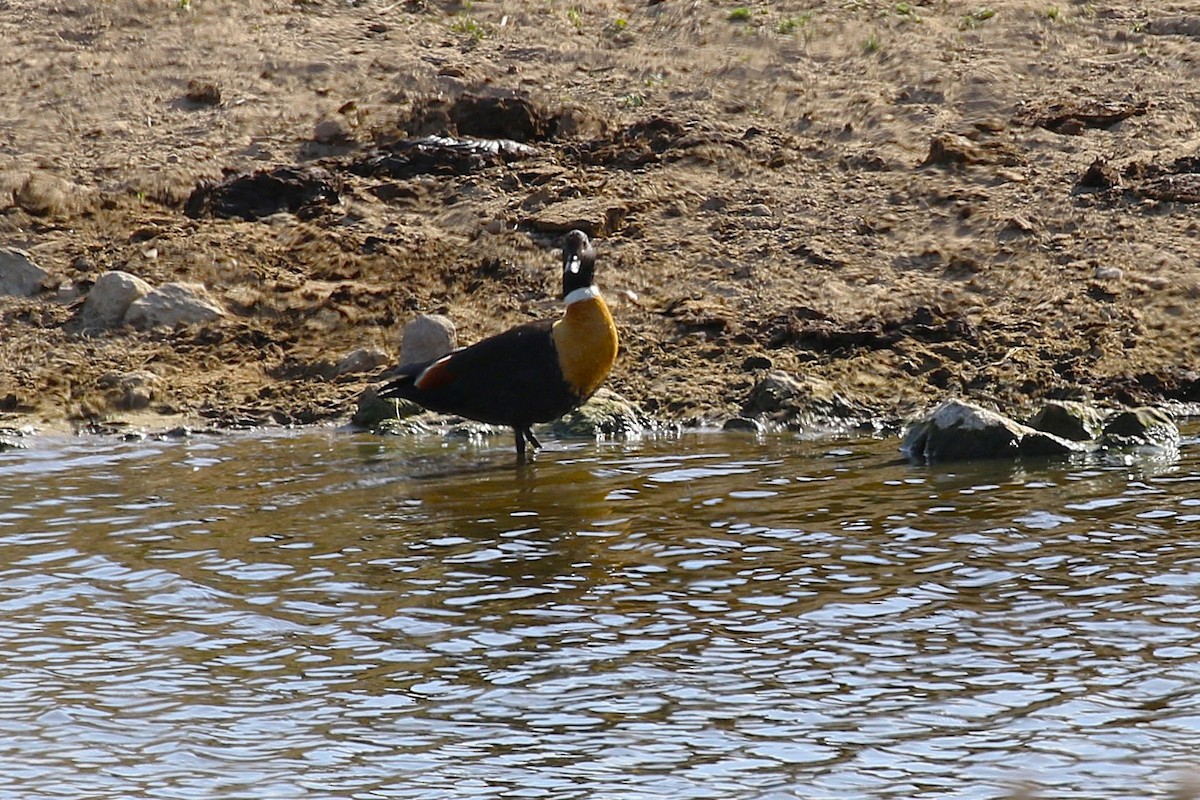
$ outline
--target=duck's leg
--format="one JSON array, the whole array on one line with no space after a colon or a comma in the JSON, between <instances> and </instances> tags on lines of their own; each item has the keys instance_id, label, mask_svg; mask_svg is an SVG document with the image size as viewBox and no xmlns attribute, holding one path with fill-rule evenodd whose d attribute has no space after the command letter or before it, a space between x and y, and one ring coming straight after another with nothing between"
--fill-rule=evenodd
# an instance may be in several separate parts
<instances>
[{"instance_id":1,"label":"duck's leg","mask_svg":"<svg viewBox=\"0 0 1200 800\"><path fill-rule=\"evenodd\" d=\"M534 450L540 449L541 445L529 427L514 427L515 433L518 463L524 463L526 459L526 441L532 446Z\"/></svg>"}]
</instances>

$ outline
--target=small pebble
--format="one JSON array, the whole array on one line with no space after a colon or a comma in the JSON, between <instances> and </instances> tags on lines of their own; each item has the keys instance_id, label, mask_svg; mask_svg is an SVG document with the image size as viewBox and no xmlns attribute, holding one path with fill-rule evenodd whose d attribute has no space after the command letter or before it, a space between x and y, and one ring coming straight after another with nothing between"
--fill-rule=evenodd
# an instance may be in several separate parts
<instances>
[{"instance_id":1,"label":"small pebble","mask_svg":"<svg viewBox=\"0 0 1200 800\"><path fill-rule=\"evenodd\" d=\"M350 137L345 128L339 120L327 119L315 124L313 138L315 142L322 143L333 143L345 141Z\"/></svg>"}]
</instances>

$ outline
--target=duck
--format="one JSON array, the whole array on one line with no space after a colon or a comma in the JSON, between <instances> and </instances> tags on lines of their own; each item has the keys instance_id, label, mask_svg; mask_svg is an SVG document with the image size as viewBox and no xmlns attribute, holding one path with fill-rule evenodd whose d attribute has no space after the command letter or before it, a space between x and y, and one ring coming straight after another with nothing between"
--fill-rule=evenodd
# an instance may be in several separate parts
<instances>
[{"instance_id":1,"label":"duck","mask_svg":"<svg viewBox=\"0 0 1200 800\"><path fill-rule=\"evenodd\" d=\"M619 338L613 317L595 283L596 253L588 236L578 229L567 232L562 243L562 312L561 316L522 324L435 359L401 365L379 392L379 397L408 399L427 409L514 429L517 460L523 464L527 457L527 443L535 451L541 447L530 426L550 422L579 407L597 391L611 373L618 354Z\"/></svg>"}]
</instances>

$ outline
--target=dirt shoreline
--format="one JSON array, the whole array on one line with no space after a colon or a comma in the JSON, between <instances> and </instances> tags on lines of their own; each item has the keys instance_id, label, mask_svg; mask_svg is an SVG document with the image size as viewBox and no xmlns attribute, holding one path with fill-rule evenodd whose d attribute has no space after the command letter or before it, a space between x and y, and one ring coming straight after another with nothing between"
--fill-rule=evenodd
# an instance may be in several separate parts
<instances>
[{"instance_id":1,"label":"dirt shoreline","mask_svg":"<svg viewBox=\"0 0 1200 800\"><path fill-rule=\"evenodd\" d=\"M883 417L902 417L953 394L1018 415L1046 398L1089 399L1101 404L1200 403L1200 262L1194 256L1200 221L1200 19L1186 4L991 2L600 3L274 1L56 3L4 0L0 4L0 248L22 248L48 275L30 296L0 296L0 426L101 429L112 423L167 428L186 418L218 427L343 421L378 371L338 372L344 357L363 348L395 357L402 325L421 311L449 315L465 343L555 310L557 238L580 225L596 238L599 277L624 339L611 387L660 420L713 423L737 414L768 370L821 379L847 400ZM103 272L124 270L155 287L172 282L202 284L225 315L190 326L87 330L81 321L89 288ZM231 174L286 169L329 178L329 187L277 213L240 220L192 193ZM414 154L410 140L431 134L519 138L531 151Z\"/></svg>"}]
</instances>

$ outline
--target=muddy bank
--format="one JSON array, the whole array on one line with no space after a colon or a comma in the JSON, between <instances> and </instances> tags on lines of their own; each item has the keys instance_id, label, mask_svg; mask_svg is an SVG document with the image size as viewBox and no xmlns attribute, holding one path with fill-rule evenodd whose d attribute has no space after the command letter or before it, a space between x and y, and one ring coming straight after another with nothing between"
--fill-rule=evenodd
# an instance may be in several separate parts
<instances>
[{"instance_id":1,"label":"muddy bank","mask_svg":"<svg viewBox=\"0 0 1200 800\"><path fill-rule=\"evenodd\" d=\"M395 355L402 324L421 311L450 316L463 343L556 310L556 242L563 231L581 226L597 239L599 277L624 337L611 387L656 417L685 423L737 417L769 371L820 379L855 408L897 418L952 394L1016 412L1049 397L1115 403L1200 402L1200 267L1193 254L1200 216L1200 109L1195 23L1186 3L1036 6L999 1L984 15L972 4L775 3L741 8L718 3L556 3L121 2L54 7L12 0L0 12L6 51L0 96L0 248L20 248L45 274L0 298L0 423L82 427L192 419L214 425L303 424L347 419L381 365L356 353ZM84 313L100 277L118 270L155 288L197 286L218 313L167 325L145 315L96 325Z\"/></svg>"}]
</instances>

